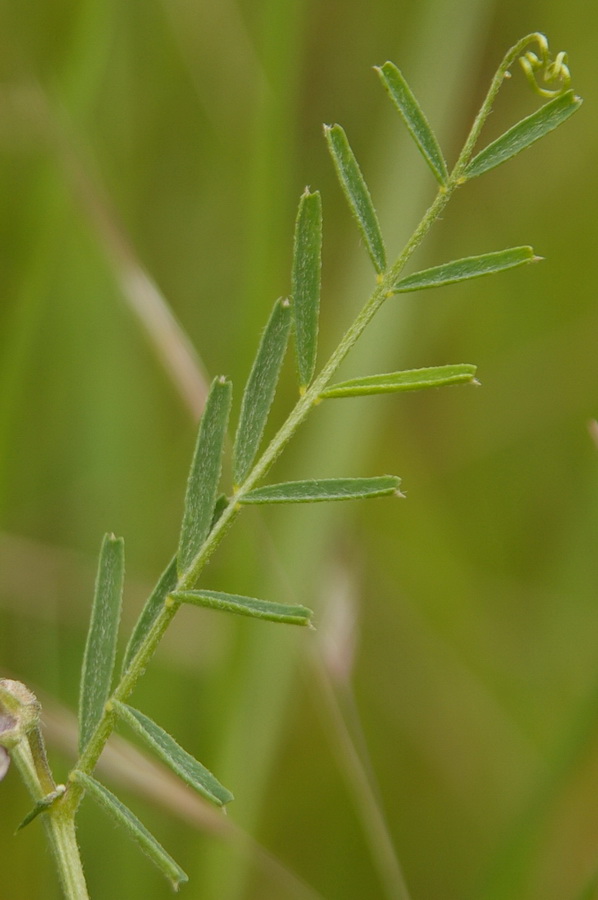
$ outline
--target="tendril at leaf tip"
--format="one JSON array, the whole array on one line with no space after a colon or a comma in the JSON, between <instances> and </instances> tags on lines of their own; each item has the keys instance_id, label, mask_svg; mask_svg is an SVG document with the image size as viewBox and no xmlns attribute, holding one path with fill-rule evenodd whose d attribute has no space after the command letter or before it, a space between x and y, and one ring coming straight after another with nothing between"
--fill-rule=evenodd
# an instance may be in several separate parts
<instances>
[{"instance_id":1,"label":"tendril at leaf tip","mask_svg":"<svg viewBox=\"0 0 598 900\"><path fill-rule=\"evenodd\" d=\"M527 79L534 91L541 96L549 98L555 98L569 89L571 82L571 76L567 61L567 53L561 50L553 60L550 56L548 44L544 36L537 35L537 40L540 50L540 55L532 51L528 51L518 59ZM546 84L553 84L558 83L558 87L550 88L541 86L538 81L539 75Z\"/></svg>"}]
</instances>

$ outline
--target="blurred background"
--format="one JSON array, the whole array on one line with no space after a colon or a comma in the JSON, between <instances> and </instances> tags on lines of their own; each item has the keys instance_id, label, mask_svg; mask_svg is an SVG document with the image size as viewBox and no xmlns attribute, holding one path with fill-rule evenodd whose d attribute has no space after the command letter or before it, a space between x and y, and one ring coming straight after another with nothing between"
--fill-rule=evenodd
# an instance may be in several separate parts
<instances>
[{"instance_id":1,"label":"blurred background","mask_svg":"<svg viewBox=\"0 0 598 900\"><path fill-rule=\"evenodd\" d=\"M538 145L460 191L413 262L413 268L520 244L531 244L547 261L489 279L391 300L344 366L342 376L457 362L477 363L481 386L322 404L277 465L273 479L397 473L407 499L244 514L204 575L204 587L306 604L316 610L317 633L183 609L135 695L135 703L206 764L236 796L226 819L209 811L161 769L137 756L124 729L105 758L101 777L140 817L191 876L183 895L204 900L403 898L401 869L413 900L578 900L598 897L598 446L587 425L598 413L598 311L595 286L598 12L592 3L408 0L147 0L142 4L103 0L0 2L0 557L0 674L25 681L42 699L50 759L59 780L72 764L78 677L100 542L106 530L125 537L127 558L124 634L176 546L186 476L206 379L223 372L234 379L236 409L259 335L275 298L288 292L295 205L305 185L322 190L324 213L321 363L372 288L371 267L335 181L320 123L342 122L369 182L391 252L397 252L434 196L435 183L370 69L390 57L404 72L453 161L500 58L527 31L546 32L553 51L568 50L575 89L586 101L579 114ZM79 830L92 897L158 898L170 890L152 865L86 800ZM30 803L13 770L0 787L1 898L52 900L60 895L39 822L13 836ZM495 136L539 105L517 69L501 93L483 140ZM280 424L296 392L292 358L288 361L269 428Z\"/></svg>"}]
</instances>

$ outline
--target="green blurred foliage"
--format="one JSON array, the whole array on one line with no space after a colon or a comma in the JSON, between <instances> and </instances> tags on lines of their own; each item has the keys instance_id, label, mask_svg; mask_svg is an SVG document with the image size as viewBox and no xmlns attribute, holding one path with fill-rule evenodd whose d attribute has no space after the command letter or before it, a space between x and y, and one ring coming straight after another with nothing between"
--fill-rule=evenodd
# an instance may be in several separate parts
<instances>
[{"instance_id":1,"label":"green blurred foliage","mask_svg":"<svg viewBox=\"0 0 598 900\"><path fill-rule=\"evenodd\" d=\"M58 703L74 709L97 550L107 529L126 537L127 563L126 626L175 548L195 425L123 291L122 253L154 281L197 348L206 372L232 376L236 403L272 301L290 289L290 260L296 204L305 185L322 190L324 209L323 359L368 293L372 274L326 157L320 122L342 122L367 176L390 248L397 249L434 195L433 179L369 69L390 57L402 68L452 160L488 83L505 50L528 31L545 31L554 51L569 51L574 85L586 104L559 132L460 192L416 260L417 267L529 242L547 261L490 279L390 301L342 375L462 362L477 363L481 387L322 404L276 469L281 478L398 473L408 499L329 509L248 510L206 573L205 587L312 605L318 612L318 635L184 609L136 695L136 703L211 767L237 797L228 814L263 846L239 848L187 823L183 807L156 807L147 797L123 796L192 876L185 896L212 900L323 896L330 900L385 896L367 839L368 821L358 809L312 659L336 635L350 678L338 688L341 706L356 704L388 827L414 898L557 900L591 897L598 860L598 681L595 649L598 638L598 452L587 432L588 420L598 415L598 317L594 286L596 165L595 46L598 12L587 2L492 3L488 0L406 2L343 0L150 0L142 5L99 0L0 3L0 255L4 293L0 311L0 663L2 672L37 688L51 717ZM92 897L159 898L168 892L158 873L86 804L80 827ZM12 837L29 804L13 771L1 787L2 898L58 897L39 822ZM501 93L485 137L493 138L536 103L518 72ZM290 362L273 413L280 422L296 387ZM333 610L355 610L354 657ZM57 738L49 746L58 779L65 776L70 757ZM317 893L300 888L280 862Z\"/></svg>"}]
</instances>

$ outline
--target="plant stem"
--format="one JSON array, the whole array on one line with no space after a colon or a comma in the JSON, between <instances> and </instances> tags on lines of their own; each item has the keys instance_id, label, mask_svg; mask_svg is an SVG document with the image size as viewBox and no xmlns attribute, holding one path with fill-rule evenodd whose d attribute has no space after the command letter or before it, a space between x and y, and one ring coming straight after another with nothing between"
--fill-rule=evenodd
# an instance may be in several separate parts
<instances>
[{"instance_id":1,"label":"plant stem","mask_svg":"<svg viewBox=\"0 0 598 900\"><path fill-rule=\"evenodd\" d=\"M54 803L43 815L44 823L64 894L66 900L88 900L88 894L76 837L74 818L70 811L61 807L60 803ZM44 751L41 772L37 752L33 753L29 741L24 737L18 744L11 749L11 757L32 797L35 802L42 800L47 793L46 787L55 787L48 770ZM46 783L49 777L51 784Z\"/></svg>"}]
</instances>

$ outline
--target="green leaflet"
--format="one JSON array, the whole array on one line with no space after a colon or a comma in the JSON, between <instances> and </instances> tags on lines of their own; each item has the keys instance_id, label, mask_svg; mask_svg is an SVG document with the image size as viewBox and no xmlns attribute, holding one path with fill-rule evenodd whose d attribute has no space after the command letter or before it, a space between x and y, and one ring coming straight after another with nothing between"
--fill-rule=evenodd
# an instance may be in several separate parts
<instances>
[{"instance_id":1,"label":"green leaflet","mask_svg":"<svg viewBox=\"0 0 598 900\"><path fill-rule=\"evenodd\" d=\"M79 706L79 750L82 754L103 713L105 703L109 697L116 652L116 643L120 617L124 576L124 541L111 535L105 535L101 548L90 624L82 666Z\"/></svg>"},{"instance_id":2,"label":"green leaflet","mask_svg":"<svg viewBox=\"0 0 598 900\"><path fill-rule=\"evenodd\" d=\"M243 482L249 471L260 443L274 396L287 344L291 320L291 309L289 300L277 300L263 335L244 391L233 451L233 475L235 484L239 485Z\"/></svg>"},{"instance_id":3,"label":"green leaflet","mask_svg":"<svg viewBox=\"0 0 598 900\"><path fill-rule=\"evenodd\" d=\"M399 281L393 288L395 293L414 291L441 286L490 274L515 267L526 263L538 261L541 257L536 257L531 247L523 246L460 259L418 272Z\"/></svg>"},{"instance_id":4,"label":"green leaflet","mask_svg":"<svg viewBox=\"0 0 598 900\"><path fill-rule=\"evenodd\" d=\"M58 799L64 795L66 789L64 785L61 785L44 797L37 801L34 807L25 817L18 826L15 833L17 833L28 825L42 813L46 812L55 802Z\"/></svg>"},{"instance_id":5,"label":"green leaflet","mask_svg":"<svg viewBox=\"0 0 598 900\"><path fill-rule=\"evenodd\" d=\"M136 841L143 851L169 880L176 891L181 883L188 881L187 875L140 821L126 806L103 785L90 776L78 770L74 770L71 774L71 779L85 788L86 792Z\"/></svg>"},{"instance_id":6,"label":"green leaflet","mask_svg":"<svg viewBox=\"0 0 598 900\"><path fill-rule=\"evenodd\" d=\"M333 398L350 397L415 390L472 382L475 378L476 366L468 364L449 365L409 370L363 377L349 380L332 385L320 394L322 399Z\"/></svg>"},{"instance_id":7,"label":"green leaflet","mask_svg":"<svg viewBox=\"0 0 598 900\"><path fill-rule=\"evenodd\" d=\"M239 498L239 503L250 504L277 503L296 503L361 499L397 493L401 478L394 476L381 476L370 478L341 478L299 481L276 484L256 489Z\"/></svg>"},{"instance_id":8,"label":"green leaflet","mask_svg":"<svg viewBox=\"0 0 598 900\"><path fill-rule=\"evenodd\" d=\"M162 574L153 591L146 602L132 632L125 651L122 667L122 674L126 670L131 660L144 641L164 603L167 596L174 588L177 582L177 560L175 555Z\"/></svg>"},{"instance_id":9,"label":"green leaflet","mask_svg":"<svg viewBox=\"0 0 598 900\"><path fill-rule=\"evenodd\" d=\"M292 270L292 290L295 340L300 386L305 388L313 378L316 363L320 294L321 271L322 223L322 206L319 192L310 193L307 187L300 200L295 230Z\"/></svg>"},{"instance_id":10,"label":"green leaflet","mask_svg":"<svg viewBox=\"0 0 598 900\"><path fill-rule=\"evenodd\" d=\"M187 784L211 802L221 806L231 801L233 796L207 769L185 750L165 731L149 718L139 711L119 701L114 701L113 708L118 717L129 725L136 734Z\"/></svg>"},{"instance_id":11,"label":"green leaflet","mask_svg":"<svg viewBox=\"0 0 598 900\"><path fill-rule=\"evenodd\" d=\"M195 605L239 614L287 624L309 625L313 611L303 606L291 606L244 596L212 591L200 590L173 592L172 596L178 601Z\"/></svg>"},{"instance_id":12,"label":"green leaflet","mask_svg":"<svg viewBox=\"0 0 598 900\"><path fill-rule=\"evenodd\" d=\"M534 113L519 122L477 154L467 165L463 174L464 180L476 177L508 160L556 128L578 109L583 101L570 90L550 101Z\"/></svg>"},{"instance_id":13,"label":"green leaflet","mask_svg":"<svg viewBox=\"0 0 598 900\"><path fill-rule=\"evenodd\" d=\"M376 270L380 275L386 268L386 252L379 225L368 188L344 131L340 125L324 126L324 132L332 158L341 186L367 246L368 252Z\"/></svg>"},{"instance_id":14,"label":"green leaflet","mask_svg":"<svg viewBox=\"0 0 598 900\"><path fill-rule=\"evenodd\" d=\"M178 574L183 574L194 560L211 528L221 470L223 448L231 405L232 387L230 381L223 377L217 377L212 383L200 425L193 459L187 485L183 519L177 555Z\"/></svg>"},{"instance_id":15,"label":"green leaflet","mask_svg":"<svg viewBox=\"0 0 598 900\"><path fill-rule=\"evenodd\" d=\"M374 67L391 99L402 117L408 129L418 148L438 181L442 185L446 185L448 178L448 169L436 137L431 128L422 110L399 69L391 62L386 62L382 67Z\"/></svg>"}]
</instances>

